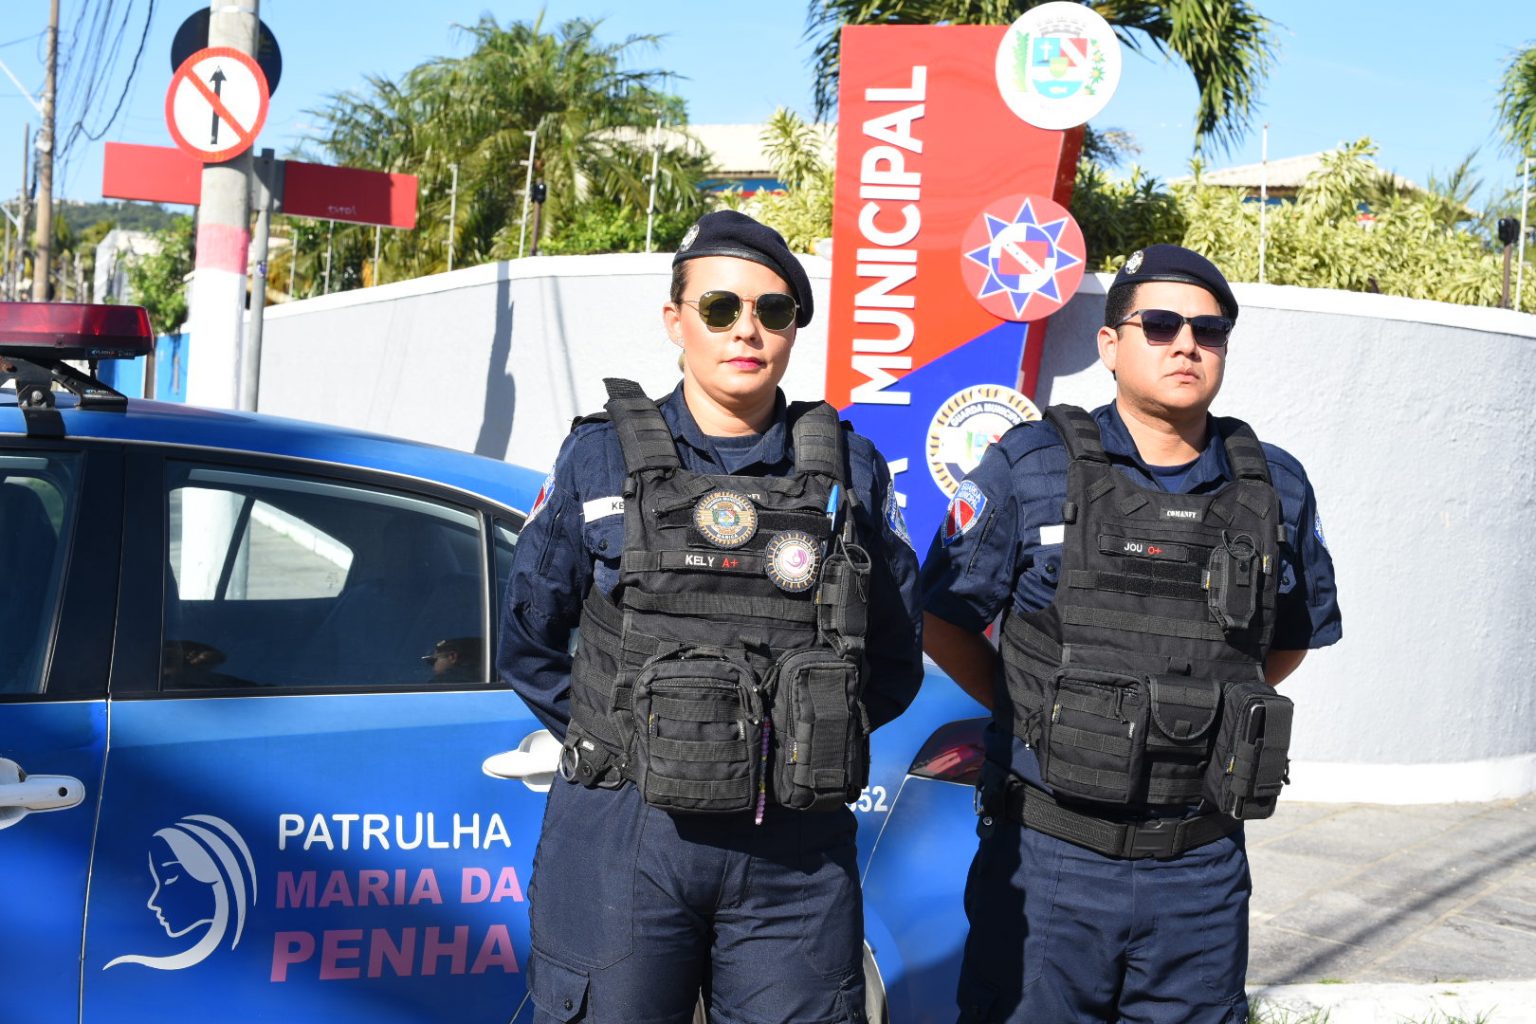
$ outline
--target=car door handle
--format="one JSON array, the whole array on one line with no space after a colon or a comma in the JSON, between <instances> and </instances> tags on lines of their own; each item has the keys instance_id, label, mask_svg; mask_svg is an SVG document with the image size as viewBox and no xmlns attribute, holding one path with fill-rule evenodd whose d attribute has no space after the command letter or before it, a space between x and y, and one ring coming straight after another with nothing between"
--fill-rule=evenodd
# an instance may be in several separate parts
<instances>
[{"instance_id":1,"label":"car door handle","mask_svg":"<svg viewBox=\"0 0 1536 1024\"><path fill-rule=\"evenodd\" d=\"M486 758L482 764L484 774L497 778L518 779L534 792L547 792L552 784L558 767L562 744L547 729L540 729L526 736L516 749L494 754Z\"/></svg>"},{"instance_id":2,"label":"car door handle","mask_svg":"<svg viewBox=\"0 0 1536 1024\"><path fill-rule=\"evenodd\" d=\"M32 812L68 809L78 805L84 800L85 785L76 778L60 775L28 775L13 761L0 758L0 828L8 827Z\"/></svg>"}]
</instances>

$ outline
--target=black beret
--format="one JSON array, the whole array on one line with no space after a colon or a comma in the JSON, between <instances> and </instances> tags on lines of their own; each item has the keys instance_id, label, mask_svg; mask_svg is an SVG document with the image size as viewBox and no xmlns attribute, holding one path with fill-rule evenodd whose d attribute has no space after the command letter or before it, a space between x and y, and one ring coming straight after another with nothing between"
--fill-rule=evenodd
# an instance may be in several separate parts
<instances>
[{"instance_id":1,"label":"black beret","mask_svg":"<svg viewBox=\"0 0 1536 1024\"><path fill-rule=\"evenodd\" d=\"M1238 314L1238 304L1222 272L1204 256L1184 247L1170 244L1154 244L1132 253L1116 276L1111 286L1111 291L1122 286L1132 286L1151 281L1166 281L1190 284L1203 288L1215 297L1224 315L1235 321Z\"/></svg>"},{"instance_id":2,"label":"black beret","mask_svg":"<svg viewBox=\"0 0 1536 1024\"><path fill-rule=\"evenodd\" d=\"M727 256L749 260L768 267L786 282L798 307L796 325L803 328L812 318L813 302L809 279L800 262L791 252L783 237L775 230L742 213L732 210L719 210L705 215L689 228L673 261L674 267L689 259L710 256Z\"/></svg>"}]
</instances>

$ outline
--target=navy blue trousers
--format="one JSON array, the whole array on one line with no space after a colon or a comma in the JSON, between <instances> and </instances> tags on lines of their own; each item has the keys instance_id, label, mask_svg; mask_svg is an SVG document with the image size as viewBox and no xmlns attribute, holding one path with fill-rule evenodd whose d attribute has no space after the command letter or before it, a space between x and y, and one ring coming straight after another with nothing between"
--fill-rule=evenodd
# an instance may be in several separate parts
<instances>
[{"instance_id":1,"label":"navy blue trousers","mask_svg":"<svg viewBox=\"0 0 1536 1024\"><path fill-rule=\"evenodd\" d=\"M862 901L856 865L855 822L851 812L800 813L769 806L763 825L754 825L752 815L671 815L646 805L633 786L592 790L556 779L550 794L529 888L533 952L528 969L536 1024L687 1024L702 990L714 1024L863 1024Z\"/></svg>"},{"instance_id":2,"label":"navy blue trousers","mask_svg":"<svg viewBox=\"0 0 1536 1024\"><path fill-rule=\"evenodd\" d=\"M1250 877L1241 831L1170 860L1109 858L1005 820L983 818L977 830L981 841L969 875L965 900L970 926L958 994L962 1024L1246 1024L1249 1010L1244 988L1247 965Z\"/></svg>"}]
</instances>

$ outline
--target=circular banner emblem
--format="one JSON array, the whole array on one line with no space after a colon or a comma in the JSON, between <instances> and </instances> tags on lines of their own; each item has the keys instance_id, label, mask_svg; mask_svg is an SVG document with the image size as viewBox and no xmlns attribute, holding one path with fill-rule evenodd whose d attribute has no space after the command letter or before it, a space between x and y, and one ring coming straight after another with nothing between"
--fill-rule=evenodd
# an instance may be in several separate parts
<instances>
[{"instance_id":1,"label":"circular banner emblem","mask_svg":"<svg viewBox=\"0 0 1536 1024\"><path fill-rule=\"evenodd\" d=\"M798 593L809 589L815 579L819 558L816 541L809 533L794 530L775 534L765 550L766 574L777 587L790 593Z\"/></svg>"},{"instance_id":2,"label":"circular banner emblem","mask_svg":"<svg viewBox=\"0 0 1536 1024\"><path fill-rule=\"evenodd\" d=\"M710 543L725 549L735 549L748 542L756 532L758 519L756 510L748 496L725 489L708 494L699 500L694 509L694 525Z\"/></svg>"},{"instance_id":3,"label":"circular banner emblem","mask_svg":"<svg viewBox=\"0 0 1536 1024\"><path fill-rule=\"evenodd\" d=\"M980 461L985 449L1010 428L1022 422L1039 420L1042 414L1030 399L1014 389L1001 385L977 385L956 393L940 407L929 428L926 448L929 467L935 481L948 498L955 496L964 478Z\"/></svg>"},{"instance_id":4,"label":"circular banner emblem","mask_svg":"<svg viewBox=\"0 0 1536 1024\"><path fill-rule=\"evenodd\" d=\"M1030 321L1046 317L1062 307L1078 289L1084 274L1086 246L1080 229L1066 209L1042 196L1014 195L991 202L973 222L962 240L961 270L968 290L985 309L1003 320Z\"/></svg>"},{"instance_id":5,"label":"circular banner emblem","mask_svg":"<svg viewBox=\"0 0 1536 1024\"><path fill-rule=\"evenodd\" d=\"M1028 123L1046 130L1068 129L1085 123L1102 110L1116 90L1121 72L1120 43L1104 18L1089 8L1074 2L1049 2L1030 9L1009 27L998 49L995 64L996 79L1003 99L1015 114Z\"/></svg>"}]
</instances>

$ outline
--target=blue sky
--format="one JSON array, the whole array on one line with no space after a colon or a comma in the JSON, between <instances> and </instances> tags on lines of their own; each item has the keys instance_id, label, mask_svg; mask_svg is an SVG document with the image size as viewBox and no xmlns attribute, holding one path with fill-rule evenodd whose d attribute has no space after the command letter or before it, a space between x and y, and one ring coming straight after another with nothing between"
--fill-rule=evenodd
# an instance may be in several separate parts
<instances>
[{"instance_id":1,"label":"blue sky","mask_svg":"<svg viewBox=\"0 0 1536 1024\"><path fill-rule=\"evenodd\" d=\"M1514 48L1536 41L1536 7L1527 0L1487 0L1450 6L1422 1L1250 0L1277 23L1278 56L1261 96L1262 106L1247 139L1229 153L1208 153L1208 167L1258 161L1260 123L1268 121L1271 159L1313 152L1368 134L1378 143L1380 163L1422 184L1432 172L1443 175L1476 147L1483 180L1513 185L1516 162L1498 153L1493 133L1499 72ZM693 0L644 4L614 0L553 0L545 6L547 24L578 15L604 19L600 35L606 42L649 31L666 36L657 49L637 51L637 64L675 72L693 122L761 122L780 104L808 114L813 90L803 6ZM360 86L367 73L395 77L430 57L463 53L467 46L452 26L491 13L503 22L536 17L541 4L469 0L260 0L261 13L283 50L284 71L260 142L284 153L300 143L311 120L305 113L334 92ZM1197 91L1180 64L1128 54L1119 91L1094 125L1129 130L1144 149L1137 162L1164 180L1187 172ZM164 92L170 81L170 40L181 21L200 5L193 0L157 0L141 67L107 140L172 145L163 117ZM0 59L39 97L43 82L41 32L47 20L48 0L4 0L0 5ZM9 79L0 76L0 195L13 195L20 182L22 124L40 119ZM56 194L75 199L99 199L102 144L79 140L57 180ZM110 100L116 103L149 0L131 0L132 17ZM66 35L87 8L85 0L61 0ZM100 126L99 108L87 123ZM114 0L120 12L130 0Z\"/></svg>"}]
</instances>

